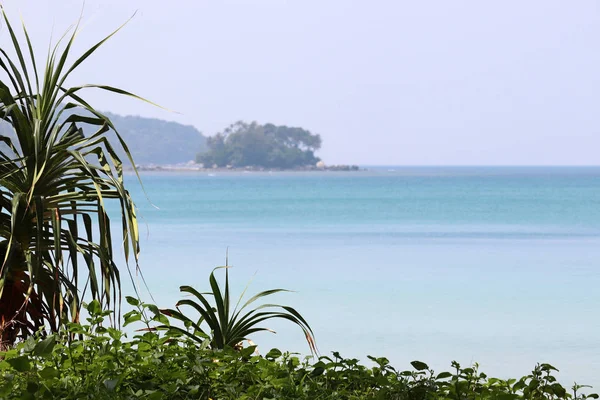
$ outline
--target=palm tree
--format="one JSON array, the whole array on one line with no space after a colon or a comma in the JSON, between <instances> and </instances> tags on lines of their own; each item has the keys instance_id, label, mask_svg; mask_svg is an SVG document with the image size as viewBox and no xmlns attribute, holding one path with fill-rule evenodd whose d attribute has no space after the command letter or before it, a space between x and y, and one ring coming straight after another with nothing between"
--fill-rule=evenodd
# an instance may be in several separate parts
<instances>
[{"instance_id":1,"label":"palm tree","mask_svg":"<svg viewBox=\"0 0 600 400\"><path fill-rule=\"evenodd\" d=\"M122 163L114 148L120 145L133 165L129 150L109 119L86 102L80 93L86 89L94 88L128 96L139 97L117 88L101 85L66 86L67 78L104 43L118 31L120 27L69 64L68 59L78 26L50 49L44 65L37 64L30 39L23 24L23 39L18 39L3 9L2 13L12 44L12 58L4 48L0 48L0 118L11 133L0 133L0 341L10 346L19 336L25 337L42 328L55 331L65 322L78 320L82 300L86 295L98 300L104 308L118 312L120 303L120 272L114 261L110 219L105 207L107 200L119 202L125 260L137 259L139 251L138 231L135 206L124 184Z\"/></svg>"}]
</instances>

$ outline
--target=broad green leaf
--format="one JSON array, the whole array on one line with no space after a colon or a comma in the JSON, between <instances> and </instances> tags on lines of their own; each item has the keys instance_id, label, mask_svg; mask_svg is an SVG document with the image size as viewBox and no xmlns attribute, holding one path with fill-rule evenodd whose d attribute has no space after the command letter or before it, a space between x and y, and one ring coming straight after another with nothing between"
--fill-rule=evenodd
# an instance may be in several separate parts
<instances>
[{"instance_id":1,"label":"broad green leaf","mask_svg":"<svg viewBox=\"0 0 600 400\"><path fill-rule=\"evenodd\" d=\"M449 372L442 372L438 374L435 379L438 380L446 379L452 377L452 374Z\"/></svg>"},{"instance_id":2,"label":"broad green leaf","mask_svg":"<svg viewBox=\"0 0 600 400\"><path fill-rule=\"evenodd\" d=\"M58 370L53 367L47 367L38 372L40 376L40 377L44 379L49 379L58 377L60 374Z\"/></svg>"},{"instance_id":3,"label":"broad green leaf","mask_svg":"<svg viewBox=\"0 0 600 400\"><path fill-rule=\"evenodd\" d=\"M257 347L256 345L252 346L246 347L241 350L241 354L243 358L247 358L251 356L255 351Z\"/></svg>"},{"instance_id":4,"label":"broad green leaf","mask_svg":"<svg viewBox=\"0 0 600 400\"><path fill-rule=\"evenodd\" d=\"M140 302L138 299L130 296L126 296L126 299L127 303L133 306L139 306Z\"/></svg>"},{"instance_id":5,"label":"broad green leaf","mask_svg":"<svg viewBox=\"0 0 600 400\"><path fill-rule=\"evenodd\" d=\"M38 342L32 352L33 355L43 357L51 354L56 344L56 339L54 335L51 335L46 338Z\"/></svg>"},{"instance_id":6,"label":"broad green leaf","mask_svg":"<svg viewBox=\"0 0 600 400\"><path fill-rule=\"evenodd\" d=\"M272 348L265 356L265 358L270 359L276 359L280 357L281 357L282 353L279 349L275 348Z\"/></svg>"},{"instance_id":7,"label":"broad green leaf","mask_svg":"<svg viewBox=\"0 0 600 400\"><path fill-rule=\"evenodd\" d=\"M140 321L142 318L141 314L137 312L132 312L134 313L127 313L123 316L124 318L124 322L123 327L125 327L132 323L137 322L135 321Z\"/></svg>"},{"instance_id":8,"label":"broad green leaf","mask_svg":"<svg viewBox=\"0 0 600 400\"><path fill-rule=\"evenodd\" d=\"M24 372L28 371L32 368L31 367L28 356L18 356L20 357L12 358L5 361L10 364L12 368L19 372Z\"/></svg>"},{"instance_id":9,"label":"broad green leaf","mask_svg":"<svg viewBox=\"0 0 600 400\"><path fill-rule=\"evenodd\" d=\"M429 370L429 366L426 364L420 361L412 361L411 364L417 371Z\"/></svg>"},{"instance_id":10,"label":"broad green leaf","mask_svg":"<svg viewBox=\"0 0 600 400\"><path fill-rule=\"evenodd\" d=\"M99 301L97 300L92 300L87 306L87 311L93 316L97 316L101 314L102 310L102 308Z\"/></svg>"}]
</instances>

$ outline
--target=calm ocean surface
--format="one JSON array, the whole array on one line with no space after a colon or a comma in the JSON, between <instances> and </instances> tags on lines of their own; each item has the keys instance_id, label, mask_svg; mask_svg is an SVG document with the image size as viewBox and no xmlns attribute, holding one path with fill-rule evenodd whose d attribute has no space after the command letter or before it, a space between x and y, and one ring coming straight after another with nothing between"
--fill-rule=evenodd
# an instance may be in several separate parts
<instances>
[{"instance_id":1,"label":"calm ocean surface","mask_svg":"<svg viewBox=\"0 0 600 400\"><path fill-rule=\"evenodd\" d=\"M600 387L600 168L508 168L388 167L349 173L143 173L142 178L153 208L131 176L129 185L140 209L142 242L141 266L154 299L161 307L172 306L179 297L178 286L186 283L208 290L208 276L213 266L224 265L227 246L235 292L239 294L254 275L249 293L276 286L296 290L270 300L293 306L305 316L315 331L321 353L327 355L334 351L366 361L366 355L387 356L397 368L408 368L411 360L423 360L438 371L447 370L452 359L464 365L477 361L485 372L499 376L525 374L539 361L557 365L562 383L588 383ZM262 353L273 347L308 353L301 330L283 323L268 324L279 334L259 334L253 338Z\"/></svg>"}]
</instances>

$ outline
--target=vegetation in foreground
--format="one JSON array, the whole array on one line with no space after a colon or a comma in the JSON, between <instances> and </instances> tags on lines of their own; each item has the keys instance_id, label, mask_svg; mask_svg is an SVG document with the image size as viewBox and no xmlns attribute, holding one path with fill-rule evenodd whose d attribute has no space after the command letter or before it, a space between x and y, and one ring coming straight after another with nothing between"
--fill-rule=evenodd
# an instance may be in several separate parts
<instances>
[{"instance_id":1,"label":"vegetation in foreground","mask_svg":"<svg viewBox=\"0 0 600 400\"><path fill-rule=\"evenodd\" d=\"M346 359L334 352L331 357L307 358L273 349L263 355L255 354L256 347L212 349L175 330L158 331L151 329L152 324L169 324L167 319L155 306L143 304L132 298L127 299L136 309L128 314L128 320L146 326L129 341L120 330L103 326L111 311L102 311L97 300L87 306L90 316L85 324L71 323L59 333L43 337L31 337L10 350L0 353L0 398L13 399L294 399L442 399L462 400L493 399L503 400L534 399L546 400L599 398L597 394L585 394L586 387L576 385L568 390L558 383L553 375L556 369L548 364L536 365L531 374L518 379L506 380L488 377L475 366L464 368L454 361L451 371L436 373L423 362L414 361L410 370L398 371L391 366L386 358L369 357L375 366L369 367L362 365L355 359Z\"/></svg>"},{"instance_id":2,"label":"vegetation in foreground","mask_svg":"<svg viewBox=\"0 0 600 400\"><path fill-rule=\"evenodd\" d=\"M16 58L0 48L0 118L11 126L14 136L0 135L0 225L0 340L2 346L11 346L19 338L26 338L42 328L55 332L66 323L78 321L82 303L85 298L96 300L106 309L112 309L115 320L120 303L121 272L114 260L110 218L105 207L107 200L119 203L122 245L126 261L133 257L136 262L139 252L139 237L135 205L124 183L122 162L116 154L117 147L132 161L130 152L109 118L89 105L83 97L89 88L140 98L122 89L97 84L69 86L68 79L93 53L120 29L107 36L74 60L70 60L72 46L78 31L76 27L70 35L66 34L56 46L50 49L45 63L38 63L26 30L23 24L23 40L18 38L3 9L4 24Z\"/></svg>"},{"instance_id":3,"label":"vegetation in foreground","mask_svg":"<svg viewBox=\"0 0 600 400\"><path fill-rule=\"evenodd\" d=\"M276 319L282 319L297 325L303 332L312 353L316 354L317 350L313 332L307 321L293 307L275 304L261 304L252 309L248 308L260 299L282 292L288 292L284 289L272 289L260 292L244 302L244 295L247 289L241 294L232 310L232 302L229 287L229 266L225 266L214 269L225 269L225 284L222 291L213 272L210 274L209 281L212 292L202 293L190 286L181 286L179 291L192 296L178 301L175 309L169 309L159 310L162 314L182 322L185 328L167 325L161 325L158 329L176 330L203 346L207 345L214 349L222 349L226 347L236 348L253 333L264 331L273 332L270 328L258 326L264 322ZM193 319L181 311L180 306L186 306L197 312L197 318Z\"/></svg>"}]
</instances>

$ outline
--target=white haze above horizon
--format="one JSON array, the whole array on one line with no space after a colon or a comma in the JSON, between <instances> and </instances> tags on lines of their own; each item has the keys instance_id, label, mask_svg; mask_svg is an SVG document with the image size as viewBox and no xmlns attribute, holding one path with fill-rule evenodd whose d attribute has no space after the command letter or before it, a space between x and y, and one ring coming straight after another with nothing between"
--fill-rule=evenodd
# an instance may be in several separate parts
<instances>
[{"instance_id":1,"label":"white haze above horizon","mask_svg":"<svg viewBox=\"0 0 600 400\"><path fill-rule=\"evenodd\" d=\"M208 136L239 120L300 126L323 136L323 149L317 154L328 163L399 165L599 165L600 127L597 109L600 104L600 4L593 0L566 2L561 0L501 1L295 0L183 0L170 2L151 0L86 0L81 31L75 49L82 52L137 12L132 21L74 74L69 84L102 83L132 91L179 113L171 113L137 101L95 91L85 97L99 109L176 121L194 126ZM9 0L2 2L16 26L22 14L40 57L44 56L52 33L55 41L81 15L82 0ZM1 48L11 45L4 23L0 30Z\"/></svg>"}]
</instances>

